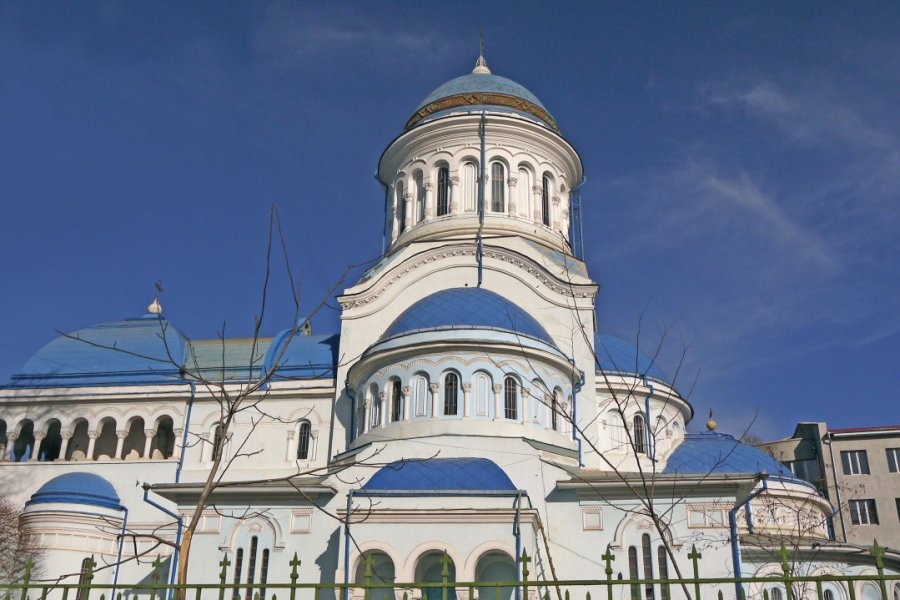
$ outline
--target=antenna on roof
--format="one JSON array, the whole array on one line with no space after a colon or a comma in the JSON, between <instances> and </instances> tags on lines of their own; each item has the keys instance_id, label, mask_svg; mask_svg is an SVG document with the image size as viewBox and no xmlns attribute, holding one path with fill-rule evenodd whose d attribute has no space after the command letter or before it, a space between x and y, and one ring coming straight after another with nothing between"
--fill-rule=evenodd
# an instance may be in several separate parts
<instances>
[{"instance_id":1,"label":"antenna on roof","mask_svg":"<svg viewBox=\"0 0 900 600\"><path fill-rule=\"evenodd\" d=\"M475 68L473 69L472 74L491 74L491 72L487 65L484 55L484 27L481 25L479 36L479 56L476 62Z\"/></svg>"}]
</instances>

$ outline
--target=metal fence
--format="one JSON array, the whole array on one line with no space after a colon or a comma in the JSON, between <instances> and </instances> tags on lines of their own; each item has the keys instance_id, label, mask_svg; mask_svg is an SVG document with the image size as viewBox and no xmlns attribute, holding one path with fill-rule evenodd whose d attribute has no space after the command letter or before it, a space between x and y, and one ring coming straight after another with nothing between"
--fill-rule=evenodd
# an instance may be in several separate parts
<instances>
[{"instance_id":1,"label":"metal fence","mask_svg":"<svg viewBox=\"0 0 900 600\"><path fill-rule=\"evenodd\" d=\"M701 553L693 546L687 557L690 561L692 573L685 577L630 578L614 577L613 563L616 558L608 548L603 556L605 579L541 580L531 579L530 563L532 559L524 550L518 561L519 580L458 582L451 578L451 560L443 554L441 581L408 583L376 581L370 556L365 556L363 581L344 584L298 583L301 562L295 553L290 563L290 583L227 583L229 560L227 554L221 559L217 583L190 583L182 586L163 583L167 574L159 558L154 562L149 581L136 585L97 584L93 581L96 564L92 557L86 561L78 583L53 583L31 581L32 563L26 563L22 581L15 584L0 584L0 600L605 600L757 600L900 600L900 575L885 574L884 551L877 543L869 550L875 573L862 575L808 576L796 575L789 561L789 552L781 545L781 573L763 577L700 577ZM859 587L869 588L858 598Z\"/></svg>"}]
</instances>

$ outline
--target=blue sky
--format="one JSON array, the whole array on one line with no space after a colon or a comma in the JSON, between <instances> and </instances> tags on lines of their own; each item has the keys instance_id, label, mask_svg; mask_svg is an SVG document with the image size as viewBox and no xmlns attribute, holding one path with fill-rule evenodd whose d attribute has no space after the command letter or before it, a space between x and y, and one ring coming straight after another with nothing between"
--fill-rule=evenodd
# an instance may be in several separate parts
<instances>
[{"instance_id":1,"label":"blue sky","mask_svg":"<svg viewBox=\"0 0 900 600\"><path fill-rule=\"evenodd\" d=\"M3 276L0 351L0 379L5 379L60 330L141 314L161 279L166 315L191 338L212 338L225 322L227 336L249 335L259 300L269 205L279 205L293 264L302 273L304 308L315 305L345 266L380 254L383 192L372 176L379 156L423 97L440 83L472 69L480 24L486 27L486 55L492 70L530 88L550 110L585 162L584 225L589 272L602 284L598 313L602 330L631 338L643 313L641 346L652 349L667 330L661 367L673 371L683 348L688 347L679 381L702 417L711 406L723 430L739 433L748 426L763 438L788 435L797 420L827 420L833 427L900 423L900 400L891 383L900 361L900 5L896 3L471 3L322 3L58 3L0 2L0 272ZM279 273L263 332L273 334L291 320L286 278ZM315 332L337 331L338 313L327 308L314 321Z\"/></svg>"}]
</instances>

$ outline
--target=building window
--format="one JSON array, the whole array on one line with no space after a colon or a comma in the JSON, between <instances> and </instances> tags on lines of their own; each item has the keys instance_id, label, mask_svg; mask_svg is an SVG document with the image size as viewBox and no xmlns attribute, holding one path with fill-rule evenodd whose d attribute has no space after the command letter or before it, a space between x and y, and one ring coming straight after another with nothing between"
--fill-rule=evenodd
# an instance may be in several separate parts
<instances>
[{"instance_id":1,"label":"building window","mask_svg":"<svg viewBox=\"0 0 900 600\"><path fill-rule=\"evenodd\" d=\"M504 415L506 419L517 420L517 398L518 394L517 389L517 383L514 378L507 376L504 381Z\"/></svg>"},{"instance_id":2,"label":"building window","mask_svg":"<svg viewBox=\"0 0 900 600\"><path fill-rule=\"evenodd\" d=\"M224 441L222 437L222 433L221 426L218 424L214 426L213 435L212 460L216 460L221 458L223 449Z\"/></svg>"},{"instance_id":3,"label":"building window","mask_svg":"<svg viewBox=\"0 0 900 600\"><path fill-rule=\"evenodd\" d=\"M403 400L402 395L402 389L400 380L395 379L392 384L391 391L391 422L396 422L402 420L402 404Z\"/></svg>"},{"instance_id":4,"label":"building window","mask_svg":"<svg viewBox=\"0 0 900 600\"><path fill-rule=\"evenodd\" d=\"M243 548L239 548L236 552L233 581L234 585L237 586L240 582L243 560L243 555L244 553ZM239 590L236 586L232 593L233 600L238 600L240 596Z\"/></svg>"},{"instance_id":5,"label":"building window","mask_svg":"<svg viewBox=\"0 0 900 600\"><path fill-rule=\"evenodd\" d=\"M477 185L478 187L478 179L477 166L472 162L465 162L462 169L462 174L460 186L462 191L462 203L463 209L467 212L474 212L476 209L476 200L478 196Z\"/></svg>"},{"instance_id":6,"label":"building window","mask_svg":"<svg viewBox=\"0 0 900 600\"><path fill-rule=\"evenodd\" d=\"M415 415L420 417L427 416L428 409L427 408L427 382L423 376L415 376L412 380L411 390L412 394L413 405L415 409Z\"/></svg>"},{"instance_id":7,"label":"building window","mask_svg":"<svg viewBox=\"0 0 900 600\"><path fill-rule=\"evenodd\" d=\"M371 406L372 406L370 422L370 427L377 427L381 424L382 402L380 395L376 389L371 394Z\"/></svg>"},{"instance_id":8,"label":"building window","mask_svg":"<svg viewBox=\"0 0 900 600\"><path fill-rule=\"evenodd\" d=\"M398 181L395 186L396 194L396 203L398 219L398 233L402 233L406 228L407 217L406 210L406 203L404 197L404 185L402 181Z\"/></svg>"},{"instance_id":9,"label":"building window","mask_svg":"<svg viewBox=\"0 0 900 600\"><path fill-rule=\"evenodd\" d=\"M548 226L550 225L550 178L546 174L542 177L541 200L541 205L542 221L543 225Z\"/></svg>"},{"instance_id":10,"label":"building window","mask_svg":"<svg viewBox=\"0 0 900 600\"><path fill-rule=\"evenodd\" d=\"M633 581L638 580L639 576L637 550L635 546L630 546L628 550L629 572L629 578ZM641 600L641 596L640 585L633 583L630 587L630 596L631 600Z\"/></svg>"},{"instance_id":11,"label":"building window","mask_svg":"<svg viewBox=\"0 0 900 600\"><path fill-rule=\"evenodd\" d=\"M503 164L495 161L491 166L491 212L505 212L505 170Z\"/></svg>"},{"instance_id":12,"label":"building window","mask_svg":"<svg viewBox=\"0 0 900 600\"><path fill-rule=\"evenodd\" d=\"M455 373L449 373L445 376L444 387L444 395L443 412L444 416L456 416L458 412L459 378Z\"/></svg>"},{"instance_id":13,"label":"building window","mask_svg":"<svg viewBox=\"0 0 900 600\"><path fill-rule=\"evenodd\" d=\"M895 500L896 504L898 519L899 521L900 519L900 498L896 498Z\"/></svg>"},{"instance_id":14,"label":"building window","mask_svg":"<svg viewBox=\"0 0 900 600\"><path fill-rule=\"evenodd\" d=\"M636 453L646 453L646 431L644 418L642 414L635 414L633 418L633 437L634 449Z\"/></svg>"},{"instance_id":15,"label":"building window","mask_svg":"<svg viewBox=\"0 0 900 600\"><path fill-rule=\"evenodd\" d=\"M437 216L442 216L449 213L449 168L445 166L438 168L437 185Z\"/></svg>"},{"instance_id":16,"label":"building window","mask_svg":"<svg viewBox=\"0 0 900 600\"><path fill-rule=\"evenodd\" d=\"M421 171L416 171L414 175L415 195L415 211L414 223L417 224L424 220L425 212L426 191L424 183L423 175Z\"/></svg>"},{"instance_id":17,"label":"building window","mask_svg":"<svg viewBox=\"0 0 900 600\"><path fill-rule=\"evenodd\" d=\"M855 525L876 525L879 523L877 514L876 503L874 499L864 499L860 500L850 500L850 507L851 522Z\"/></svg>"},{"instance_id":18,"label":"building window","mask_svg":"<svg viewBox=\"0 0 900 600\"><path fill-rule=\"evenodd\" d=\"M644 578L647 582L644 589L646 600L654 600L654 586L652 582L653 578L653 559L651 545L650 535L646 533L642 535L642 553L644 572Z\"/></svg>"},{"instance_id":19,"label":"building window","mask_svg":"<svg viewBox=\"0 0 900 600\"><path fill-rule=\"evenodd\" d=\"M262 553L261 570L260 581L261 587L259 596L260 600L265 600L266 591L265 586L267 582L268 569L269 565L269 556L270 552L269 549L264 549Z\"/></svg>"},{"instance_id":20,"label":"building window","mask_svg":"<svg viewBox=\"0 0 900 600\"><path fill-rule=\"evenodd\" d=\"M829 589L825 589L823 592L823 600L835 600L833 591Z\"/></svg>"},{"instance_id":21,"label":"building window","mask_svg":"<svg viewBox=\"0 0 900 600\"><path fill-rule=\"evenodd\" d=\"M900 472L900 448L887 448L886 453L888 465L889 472L894 473Z\"/></svg>"},{"instance_id":22,"label":"building window","mask_svg":"<svg viewBox=\"0 0 900 600\"><path fill-rule=\"evenodd\" d=\"M247 587L245 596L245 600L252 600L253 596L253 589L252 587L254 583L257 557L258 543L258 536L252 536L251 541L250 550L248 560L247 583Z\"/></svg>"},{"instance_id":23,"label":"building window","mask_svg":"<svg viewBox=\"0 0 900 600\"><path fill-rule=\"evenodd\" d=\"M770 591L770 599L773 600L783 600L783 597L782 592L780 588L772 588Z\"/></svg>"},{"instance_id":24,"label":"building window","mask_svg":"<svg viewBox=\"0 0 900 600\"><path fill-rule=\"evenodd\" d=\"M869 466L867 458L867 452L864 450L855 450L851 451L841 451L841 458L844 475L851 475L870 474Z\"/></svg>"},{"instance_id":25,"label":"building window","mask_svg":"<svg viewBox=\"0 0 900 600\"><path fill-rule=\"evenodd\" d=\"M657 550L659 574L659 578L662 580L667 580L668 576L667 555L665 546L660 545ZM660 588L661 594L661 600L670 600L670 591L668 583L663 583Z\"/></svg>"},{"instance_id":26,"label":"building window","mask_svg":"<svg viewBox=\"0 0 900 600\"><path fill-rule=\"evenodd\" d=\"M489 400L491 392L491 380L485 373L476 373L473 377L472 385L473 401L476 416L487 416L489 413Z\"/></svg>"},{"instance_id":27,"label":"building window","mask_svg":"<svg viewBox=\"0 0 900 600\"><path fill-rule=\"evenodd\" d=\"M793 461L786 461L785 464L792 472L796 477L815 484L818 479L818 465L816 460L797 460Z\"/></svg>"},{"instance_id":28,"label":"building window","mask_svg":"<svg viewBox=\"0 0 900 600\"><path fill-rule=\"evenodd\" d=\"M311 434L311 427L309 422L304 421L300 425L298 433L298 439L297 458L301 460L306 460L309 458L309 454Z\"/></svg>"},{"instance_id":29,"label":"building window","mask_svg":"<svg viewBox=\"0 0 900 600\"><path fill-rule=\"evenodd\" d=\"M551 426L552 430L557 431L558 429L558 413L560 406L561 393L559 390L555 390L551 402Z\"/></svg>"}]
</instances>

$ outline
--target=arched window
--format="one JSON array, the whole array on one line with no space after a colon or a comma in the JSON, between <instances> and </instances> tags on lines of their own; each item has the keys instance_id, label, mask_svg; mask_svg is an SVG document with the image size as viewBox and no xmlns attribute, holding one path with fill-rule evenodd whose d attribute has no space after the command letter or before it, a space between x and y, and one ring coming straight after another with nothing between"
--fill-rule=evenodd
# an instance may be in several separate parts
<instances>
[{"instance_id":1,"label":"arched window","mask_svg":"<svg viewBox=\"0 0 900 600\"><path fill-rule=\"evenodd\" d=\"M518 404L518 385L516 380L512 376L507 376L504 381L504 415L506 419L517 420L518 418L517 408Z\"/></svg>"},{"instance_id":2,"label":"arched window","mask_svg":"<svg viewBox=\"0 0 900 600\"><path fill-rule=\"evenodd\" d=\"M300 425L298 431L297 459L302 460L309 460L309 455L311 436L311 424L307 421L303 421Z\"/></svg>"},{"instance_id":3,"label":"arched window","mask_svg":"<svg viewBox=\"0 0 900 600\"><path fill-rule=\"evenodd\" d=\"M150 458L157 459L166 459L172 457L174 450L176 441L174 431L174 424L172 418L165 414L156 421L156 433L151 442L151 454Z\"/></svg>"},{"instance_id":4,"label":"arched window","mask_svg":"<svg viewBox=\"0 0 900 600\"><path fill-rule=\"evenodd\" d=\"M129 426L127 435L124 441L121 456L117 458L129 460L135 460L141 458L151 458L149 457L142 457L146 443L145 426L144 419L139 417L132 420Z\"/></svg>"},{"instance_id":5,"label":"arched window","mask_svg":"<svg viewBox=\"0 0 900 600\"><path fill-rule=\"evenodd\" d=\"M491 211L500 213L505 212L505 188L506 184L505 169L503 164L499 162L494 162L491 166Z\"/></svg>"},{"instance_id":6,"label":"arched window","mask_svg":"<svg viewBox=\"0 0 900 600\"><path fill-rule=\"evenodd\" d=\"M394 379L391 388L391 422L396 422L401 420L403 415L403 409L402 386L399 379Z\"/></svg>"},{"instance_id":7,"label":"arched window","mask_svg":"<svg viewBox=\"0 0 900 600\"><path fill-rule=\"evenodd\" d=\"M532 181L531 172L527 169L519 166L516 186L517 206L517 210L520 216L530 217L532 213Z\"/></svg>"},{"instance_id":8,"label":"arched window","mask_svg":"<svg viewBox=\"0 0 900 600\"><path fill-rule=\"evenodd\" d=\"M517 577L517 569L516 562L505 553L497 551L491 551L479 558L475 570L475 580L484 584L495 582L514 582ZM478 598L485 600L512 600L515 596L515 588L511 586L498 587L496 586L484 585L478 589Z\"/></svg>"},{"instance_id":9,"label":"arched window","mask_svg":"<svg viewBox=\"0 0 900 600\"><path fill-rule=\"evenodd\" d=\"M19 426L19 434L13 445L13 462L25 462L29 460L34 449L35 438L34 437L34 426L32 421L25 419Z\"/></svg>"},{"instance_id":10,"label":"arched window","mask_svg":"<svg viewBox=\"0 0 900 600\"><path fill-rule=\"evenodd\" d=\"M417 375L412 378L411 385L411 390L413 406L415 411L415 416L419 417L428 416L427 380L423 376Z\"/></svg>"},{"instance_id":11,"label":"arched window","mask_svg":"<svg viewBox=\"0 0 900 600\"><path fill-rule=\"evenodd\" d=\"M558 418L560 409L562 402L562 393L559 389L555 389L553 394L551 408L551 430L558 431Z\"/></svg>"},{"instance_id":12,"label":"arched window","mask_svg":"<svg viewBox=\"0 0 900 600\"><path fill-rule=\"evenodd\" d=\"M233 582L236 586L240 583L244 554L244 548L238 548L236 552L234 566L234 571ZM240 597L239 589L235 587L232 593L233 600L238 600Z\"/></svg>"},{"instance_id":13,"label":"arched window","mask_svg":"<svg viewBox=\"0 0 900 600\"><path fill-rule=\"evenodd\" d=\"M381 422L382 408L382 401L381 396L375 387L371 393L371 401L370 426L373 428L380 426Z\"/></svg>"},{"instance_id":14,"label":"arched window","mask_svg":"<svg viewBox=\"0 0 900 600\"><path fill-rule=\"evenodd\" d=\"M89 444L88 427L88 422L84 419L77 419L73 428L71 437L68 443L65 460L77 461L85 460L87 448Z\"/></svg>"},{"instance_id":15,"label":"arched window","mask_svg":"<svg viewBox=\"0 0 900 600\"><path fill-rule=\"evenodd\" d=\"M381 551L374 550L367 552L361 556L357 564L354 583L365 583L366 577L367 561L371 567L370 584L391 584L395 582L395 569L393 561L388 555ZM373 587L368 590L368 600L396 600L393 587Z\"/></svg>"},{"instance_id":16,"label":"arched window","mask_svg":"<svg viewBox=\"0 0 900 600\"><path fill-rule=\"evenodd\" d=\"M437 184L437 216L442 216L449 213L449 168L445 166L438 167Z\"/></svg>"},{"instance_id":17,"label":"arched window","mask_svg":"<svg viewBox=\"0 0 900 600\"><path fill-rule=\"evenodd\" d=\"M614 450L622 450L626 443L625 429L622 415L616 410L609 410L605 416L604 423L607 429L611 448Z\"/></svg>"},{"instance_id":18,"label":"arched window","mask_svg":"<svg viewBox=\"0 0 900 600\"><path fill-rule=\"evenodd\" d=\"M8 442L7 433L7 425L4 420L0 419L0 461L5 460L6 456L6 450Z\"/></svg>"},{"instance_id":19,"label":"arched window","mask_svg":"<svg viewBox=\"0 0 900 600\"><path fill-rule=\"evenodd\" d=\"M490 399L492 391L491 380L486 373L477 373L473 376L472 383L472 400L475 416L489 416Z\"/></svg>"},{"instance_id":20,"label":"arched window","mask_svg":"<svg viewBox=\"0 0 900 600\"><path fill-rule=\"evenodd\" d=\"M539 423L542 401L545 401L545 395L544 391L546 387L540 380L533 380L528 400L528 419L535 423Z\"/></svg>"},{"instance_id":21,"label":"arched window","mask_svg":"<svg viewBox=\"0 0 900 600\"><path fill-rule=\"evenodd\" d=\"M465 212L474 212L476 209L476 200L478 196L477 190L478 182L478 169L474 162L468 161L463 164L460 186L462 191L462 206Z\"/></svg>"},{"instance_id":22,"label":"arched window","mask_svg":"<svg viewBox=\"0 0 900 600\"><path fill-rule=\"evenodd\" d=\"M542 178L541 201L541 216L543 225L548 226L550 225L550 177L545 173Z\"/></svg>"},{"instance_id":23,"label":"arched window","mask_svg":"<svg viewBox=\"0 0 900 600\"><path fill-rule=\"evenodd\" d=\"M444 416L456 416L458 413L459 377L454 373L449 373L445 376L444 383L444 393L443 412Z\"/></svg>"},{"instance_id":24,"label":"arched window","mask_svg":"<svg viewBox=\"0 0 900 600\"><path fill-rule=\"evenodd\" d=\"M398 233L405 231L407 224L406 203L404 197L404 185L402 179L395 184L395 198L398 223Z\"/></svg>"},{"instance_id":25,"label":"arched window","mask_svg":"<svg viewBox=\"0 0 900 600\"><path fill-rule=\"evenodd\" d=\"M211 458L213 461L221 458L224 444L224 440L222 436L222 429L220 424L216 424L213 429L213 437Z\"/></svg>"},{"instance_id":26,"label":"arched window","mask_svg":"<svg viewBox=\"0 0 900 600\"><path fill-rule=\"evenodd\" d=\"M95 441L93 459L96 460L108 460L114 457L118 441L116 429L116 421L112 418L105 418L101 423L99 434Z\"/></svg>"},{"instance_id":27,"label":"arched window","mask_svg":"<svg viewBox=\"0 0 900 600\"><path fill-rule=\"evenodd\" d=\"M40 447L40 453L39 460L48 462L56 460L59 458L62 446L61 427L61 422L57 419L52 419L49 423L46 435ZM2 445L2 440L0 440L0 445Z\"/></svg>"},{"instance_id":28,"label":"arched window","mask_svg":"<svg viewBox=\"0 0 900 600\"><path fill-rule=\"evenodd\" d=\"M825 589L823 592L823 600L835 600L833 591L829 589ZM896 588L894 594L895 598L900 597L900 593L897 592L900 588Z\"/></svg>"},{"instance_id":29,"label":"arched window","mask_svg":"<svg viewBox=\"0 0 900 600\"><path fill-rule=\"evenodd\" d=\"M415 570L415 581L423 583L441 583L444 566L444 553L430 552L420 558ZM444 595L442 586L422 588L422 600L441 600ZM456 574L454 562L448 557L447 561L448 583L455 584ZM447 587L446 598L457 598L455 587L451 585Z\"/></svg>"},{"instance_id":30,"label":"arched window","mask_svg":"<svg viewBox=\"0 0 900 600\"><path fill-rule=\"evenodd\" d=\"M649 581L654 578L653 571L653 559L651 545L650 535L646 533L642 535L642 551L644 579ZM645 600L654 600L654 585L651 583L645 583Z\"/></svg>"},{"instance_id":31,"label":"arched window","mask_svg":"<svg viewBox=\"0 0 900 600\"><path fill-rule=\"evenodd\" d=\"M246 579L248 587L247 587L245 595L245 600L252 600L253 596L253 589L252 587L255 581L256 566L258 547L258 537L254 535L251 539L250 549L248 559L247 579Z\"/></svg>"},{"instance_id":32,"label":"arched window","mask_svg":"<svg viewBox=\"0 0 900 600\"><path fill-rule=\"evenodd\" d=\"M639 575L637 548L631 545L628 549L629 575L629 579L638 581ZM641 600L641 596L640 585L634 583L630 585L630 596L631 600Z\"/></svg>"},{"instance_id":33,"label":"arched window","mask_svg":"<svg viewBox=\"0 0 900 600\"><path fill-rule=\"evenodd\" d=\"M657 550L658 560L659 578L662 580L668 580L668 570L666 549L664 545L660 545ZM662 584L660 589L661 595L661 600L670 600L671 598L669 584ZM835 600L831 599L826 598L825 600Z\"/></svg>"},{"instance_id":34,"label":"arched window","mask_svg":"<svg viewBox=\"0 0 900 600\"><path fill-rule=\"evenodd\" d=\"M646 453L646 430L644 418L642 414L635 414L633 418L633 431L632 433L635 453L642 453L640 454Z\"/></svg>"},{"instance_id":35,"label":"arched window","mask_svg":"<svg viewBox=\"0 0 900 600\"><path fill-rule=\"evenodd\" d=\"M783 600L783 595L781 589L776 587L770 589L770 600Z\"/></svg>"}]
</instances>

